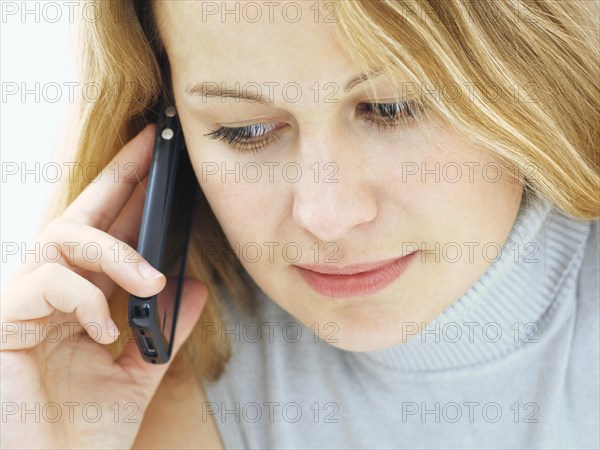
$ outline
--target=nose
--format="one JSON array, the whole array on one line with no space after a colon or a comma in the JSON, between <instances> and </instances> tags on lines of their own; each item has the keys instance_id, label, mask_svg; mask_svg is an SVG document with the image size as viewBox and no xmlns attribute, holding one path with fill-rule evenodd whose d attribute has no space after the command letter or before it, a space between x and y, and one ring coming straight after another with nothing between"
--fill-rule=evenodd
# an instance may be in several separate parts
<instances>
[{"instance_id":1,"label":"nose","mask_svg":"<svg viewBox=\"0 0 600 450\"><path fill-rule=\"evenodd\" d=\"M303 155L304 162L301 166L310 168L307 174L302 176L294 186L293 221L321 241L334 241L343 238L346 233L358 225L372 221L377 216L377 204L368 175L368 169L354 150L351 143L329 145L330 139L305 140L299 154Z\"/></svg>"}]
</instances>

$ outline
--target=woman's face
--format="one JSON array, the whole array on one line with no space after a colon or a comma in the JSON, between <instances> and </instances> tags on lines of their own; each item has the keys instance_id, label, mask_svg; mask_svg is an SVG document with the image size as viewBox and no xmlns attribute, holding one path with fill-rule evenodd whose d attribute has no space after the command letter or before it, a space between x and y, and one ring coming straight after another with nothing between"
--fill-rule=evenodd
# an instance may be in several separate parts
<instances>
[{"instance_id":1,"label":"woman's face","mask_svg":"<svg viewBox=\"0 0 600 450\"><path fill-rule=\"evenodd\" d=\"M401 343L411 325L422 326L458 299L487 269L506 240L518 212L523 186L506 173L498 174L499 166L488 154L434 120L426 123L407 116L385 75L373 75L375 91L365 81L347 89L347 84L361 72L334 39L335 14L325 21L332 8L320 10L318 16L313 2L276 2L269 10L269 2L159 2L157 15L171 64L174 93L191 160L203 191L244 268L270 298L333 345L352 351L374 350ZM378 127L371 103L386 103L392 106L379 108L391 118L400 117L395 127ZM263 95L265 103L236 98L234 92ZM217 243L205 243L204 252L226 253ZM356 264L386 265L377 271ZM227 137L238 139L229 145Z\"/></svg>"}]
</instances>

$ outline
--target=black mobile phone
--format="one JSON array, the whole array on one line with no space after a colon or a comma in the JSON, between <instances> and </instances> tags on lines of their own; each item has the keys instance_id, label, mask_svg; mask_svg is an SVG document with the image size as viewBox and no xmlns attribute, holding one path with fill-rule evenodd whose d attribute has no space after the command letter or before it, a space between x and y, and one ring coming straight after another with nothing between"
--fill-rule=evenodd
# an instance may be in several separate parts
<instances>
[{"instance_id":1,"label":"black mobile phone","mask_svg":"<svg viewBox=\"0 0 600 450\"><path fill-rule=\"evenodd\" d=\"M165 289L154 296L143 298L131 294L129 298L129 324L140 351L145 361L157 364L168 362L171 356L183 283L196 194L199 187L189 158L175 105L169 102L163 97L158 104L159 109L155 139L137 249L138 253L166 276L178 275L178 281L175 291Z\"/></svg>"}]
</instances>

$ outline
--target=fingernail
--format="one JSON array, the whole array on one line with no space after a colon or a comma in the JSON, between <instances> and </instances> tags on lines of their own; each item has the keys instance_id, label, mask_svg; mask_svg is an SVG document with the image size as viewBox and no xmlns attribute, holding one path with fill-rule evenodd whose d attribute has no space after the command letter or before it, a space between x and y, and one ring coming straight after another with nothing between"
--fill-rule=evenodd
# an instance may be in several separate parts
<instances>
[{"instance_id":1,"label":"fingernail","mask_svg":"<svg viewBox=\"0 0 600 450\"><path fill-rule=\"evenodd\" d=\"M117 336L121 333L120 332L113 320L109 317L107 321L107 327L109 335L113 337Z\"/></svg>"},{"instance_id":2,"label":"fingernail","mask_svg":"<svg viewBox=\"0 0 600 450\"><path fill-rule=\"evenodd\" d=\"M138 265L138 269L143 278L150 280L158 278L162 276L162 273L158 271L145 261L141 261Z\"/></svg>"}]
</instances>

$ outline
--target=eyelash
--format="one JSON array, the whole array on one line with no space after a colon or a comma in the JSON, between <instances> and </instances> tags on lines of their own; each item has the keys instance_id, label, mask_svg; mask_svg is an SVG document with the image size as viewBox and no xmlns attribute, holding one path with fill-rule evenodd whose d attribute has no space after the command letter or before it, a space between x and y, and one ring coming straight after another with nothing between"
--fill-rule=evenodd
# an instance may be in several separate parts
<instances>
[{"instance_id":1,"label":"eyelash","mask_svg":"<svg viewBox=\"0 0 600 450\"><path fill-rule=\"evenodd\" d=\"M203 135L215 140L224 141L232 148L241 152L246 152L250 151L256 154L273 142L279 139L276 133L264 134L278 127L272 124L257 124L244 127L234 128L223 127ZM396 128L402 125L407 125L411 119L415 119L415 113L417 106L414 100L394 103L363 103L359 104L366 110L360 113L367 116L365 119L369 124L369 128L376 123L379 131L391 128ZM267 137L259 142L249 140L257 135Z\"/></svg>"}]
</instances>

